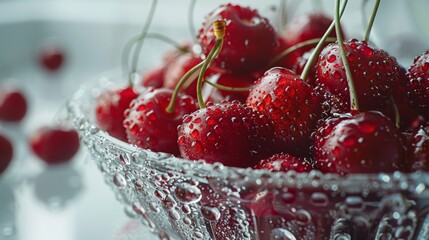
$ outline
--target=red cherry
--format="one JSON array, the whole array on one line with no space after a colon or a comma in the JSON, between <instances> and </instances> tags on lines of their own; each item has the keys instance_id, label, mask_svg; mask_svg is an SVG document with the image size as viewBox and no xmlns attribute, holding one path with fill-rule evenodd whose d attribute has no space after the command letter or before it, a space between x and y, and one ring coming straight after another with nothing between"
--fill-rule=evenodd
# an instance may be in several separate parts
<instances>
[{"instance_id":1,"label":"red cherry","mask_svg":"<svg viewBox=\"0 0 429 240\"><path fill-rule=\"evenodd\" d=\"M225 86L235 88L250 88L257 79L251 75L235 75L228 73L219 73L216 75L216 79L215 83ZM249 94L249 91L233 91L221 90L217 88L212 87L207 84L205 87L210 89L211 91L209 96L207 102L220 103L225 100L231 102L235 100L245 104L247 98Z\"/></svg>"},{"instance_id":2,"label":"red cherry","mask_svg":"<svg viewBox=\"0 0 429 240\"><path fill-rule=\"evenodd\" d=\"M396 121L396 115L395 104L399 114L399 125L401 130L414 129L420 125L421 120L417 112L410 106L409 99L407 95L407 88L406 86L408 79L406 75L406 70L400 66L400 71L396 78L393 87L393 95L395 106L393 102L387 106L381 112L387 116L394 121Z\"/></svg>"},{"instance_id":3,"label":"red cherry","mask_svg":"<svg viewBox=\"0 0 429 240\"><path fill-rule=\"evenodd\" d=\"M18 89L12 86L3 86L0 90L0 120L3 121L16 122L21 121L24 117L27 111L27 102L25 97L23 93Z\"/></svg>"},{"instance_id":4,"label":"red cherry","mask_svg":"<svg viewBox=\"0 0 429 240\"><path fill-rule=\"evenodd\" d=\"M314 152L315 164L317 168L324 172L333 172L342 174L353 173L368 173L391 172L398 170L405 156L405 152L403 143L400 132L394 125L392 121L379 112L372 111L366 112L354 112L347 114L338 114L326 120L316 133L315 138Z\"/></svg>"},{"instance_id":5,"label":"red cherry","mask_svg":"<svg viewBox=\"0 0 429 240\"><path fill-rule=\"evenodd\" d=\"M333 19L325 14L320 12L311 12L299 16L293 19L286 25L281 37L285 45L290 47L298 44L312 39L321 38L332 23ZM283 59L279 66L290 68L297 63L298 58L302 56L304 53L309 51L318 44L313 44L296 50ZM335 31L331 31L328 37L336 37Z\"/></svg>"},{"instance_id":6,"label":"red cherry","mask_svg":"<svg viewBox=\"0 0 429 240\"><path fill-rule=\"evenodd\" d=\"M80 146L78 133L74 129L70 129L59 126L52 127L43 127L38 129L31 135L30 140L31 149L41 160L50 165L61 164L70 161L77 152Z\"/></svg>"},{"instance_id":7,"label":"red cherry","mask_svg":"<svg viewBox=\"0 0 429 240\"><path fill-rule=\"evenodd\" d=\"M293 170L299 173L306 172L310 172L313 168L309 159L303 158L295 157L289 154L281 153L280 154L276 154L272 156L267 159L262 160L253 168L258 169L266 169L275 172L285 172Z\"/></svg>"},{"instance_id":8,"label":"red cherry","mask_svg":"<svg viewBox=\"0 0 429 240\"><path fill-rule=\"evenodd\" d=\"M310 138L311 133L316 129L317 122L321 116L322 108L321 110L320 98L310 86L300 79L298 75L287 69L277 67L269 70L259 79L255 82L255 86L250 92L247 101L247 105L268 117L274 124L276 137L283 147L283 151L299 156L305 156L309 154L309 148L312 142Z\"/></svg>"},{"instance_id":9,"label":"red cherry","mask_svg":"<svg viewBox=\"0 0 429 240\"><path fill-rule=\"evenodd\" d=\"M179 128L178 142L180 151L182 157L187 159L194 160L204 159L208 163L220 162L226 166L243 167L253 167L258 160L267 156L272 153L268 146L272 145L272 127L267 119L244 105L236 102L224 103L209 106L192 113L183 118L183 122Z\"/></svg>"},{"instance_id":10,"label":"red cherry","mask_svg":"<svg viewBox=\"0 0 429 240\"><path fill-rule=\"evenodd\" d=\"M97 123L100 129L107 131L110 135L123 141L127 141L125 130L123 126L124 116L124 112L129 106L131 101L137 97L138 95L135 90L131 87L126 87L124 88L119 88L114 90L110 90L106 91L100 95L97 99L96 106L96 117Z\"/></svg>"},{"instance_id":11,"label":"red cherry","mask_svg":"<svg viewBox=\"0 0 429 240\"><path fill-rule=\"evenodd\" d=\"M295 72L297 74L301 75L314 49L304 53L295 60L295 62L291 68L291 70ZM310 68L309 73L306 79L303 79L305 82L314 87L317 84L315 84L317 76L316 71L317 69L315 63L314 66Z\"/></svg>"},{"instance_id":12,"label":"red cherry","mask_svg":"<svg viewBox=\"0 0 429 240\"><path fill-rule=\"evenodd\" d=\"M395 81L397 81L397 76L401 74L401 68L395 58L388 55L385 51L374 48L364 41L360 41L353 39L344 43L346 53L350 67L361 111L366 111L373 110L382 111L388 106L392 105L391 98L393 92ZM346 74L344 69L339 50L338 43L326 46L319 56L317 67L317 74L318 78L316 84L324 90L328 101L333 112L337 112L344 113L350 111L350 100Z\"/></svg>"},{"instance_id":13,"label":"red cherry","mask_svg":"<svg viewBox=\"0 0 429 240\"><path fill-rule=\"evenodd\" d=\"M242 7L238 5L226 4L219 7L209 14L206 18L202 28L200 29L198 37L203 53L206 57L213 47L215 42L215 37L213 32L212 23L219 19L225 19L227 25L222 50L214 61L212 66L232 72L245 72L257 70L265 66L273 57L278 44L276 33L274 29L266 18L260 16L256 10L246 7Z\"/></svg>"},{"instance_id":14,"label":"red cherry","mask_svg":"<svg viewBox=\"0 0 429 240\"><path fill-rule=\"evenodd\" d=\"M9 139L4 135L0 133L0 174L4 172L7 168L12 160L13 156L13 147Z\"/></svg>"},{"instance_id":15,"label":"red cherry","mask_svg":"<svg viewBox=\"0 0 429 240\"><path fill-rule=\"evenodd\" d=\"M159 67L158 67L145 72L142 76L141 82L140 82L143 87L147 87L160 88L163 86L164 80L165 67L163 66Z\"/></svg>"},{"instance_id":16,"label":"red cherry","mask_svg":"<svg viewBox=\"0 0 429 240\"><path fill-rule=\"evenodd\" d=\"M411 134L410 141L410 145L411 160L409 164L412 171L418 171L416 170L425 171L429 171L429 125L426 125L426 127L421 127L417 129Z\"/></svg>"},{"instance_id":17,"label":"red cherry","mask_svg":"<svg viewBox=\"0 0 429 240\"><path fill-rule=\"evenodd\" d=\"M191 53L187 53L182 55L178 57L169 64L165 71L164 80L164 88L174 89L181 78L186 73L202 61L199 57ZM196 89L197 83L196 79L188 86L187 85L182 86L187 88L181 92L183 92L195 98L196 98ZM208 77L214 73L210 68L205 72L205 77ZM199 73L197 70L197 75ZM195 78L199 75L193 77Z\"/></svg>"},{"instance_id":18,"label":"red cherry","mask_svg":"<svg viewBox=\"0 0 429 240\"><path fill-rule=\"evenodd\" d=\"M46 70L52 72L58 71L61 67L64 61L64 54L61 49L52 46L42 49L42 50L39 57L39 61L42 67Z\"/></svg>"},{"instance_id":19,"label":"red cherry","mask_svg":"<svg viewBox=\"0 0 429 240\"><path fill-rule=\"evenodd\" d=\"M186 95L179 95L176 100L174 113L169 113L165 110L169 104L173 91L169 89L161 88L142 95L130 103L130 108L126 110L125 115L124 126L126 130L127 137L129 142L143 148L158 152L165 152L178 155L179 151L177 144L177 127L181 122L182 116L197 110L197 104L193 97Z\"/></svg>"},{"instance_id":20,"label":"red cherry","mask_svg":"<svg viewBox=\"0 0 429 240\"><path fill-rule=\"evenodd\" d=\"M410 67L408 72L407 91L410 103L417 112L424 117L426 121L429 121L429 50L420 55L415 58L413 63Z\"/></svg>"}]
</instances>

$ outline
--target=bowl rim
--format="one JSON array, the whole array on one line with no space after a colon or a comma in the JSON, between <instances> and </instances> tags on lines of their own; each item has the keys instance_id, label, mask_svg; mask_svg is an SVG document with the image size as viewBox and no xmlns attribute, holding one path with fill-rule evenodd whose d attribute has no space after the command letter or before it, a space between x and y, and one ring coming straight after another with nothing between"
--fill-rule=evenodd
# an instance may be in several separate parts
<instances>
[{"instance_id":1,"label":"bowl rim","mask_svg":"<svg viewBox=\"0 0 429 240\"><path fill-rule=\"evenodd\" d=\"M125 75L118 67L101 73L82 85L78 89L67 102L68 118L79 133L82 141L89 132L93 140L103 142L107 148L113 148L127 154L127 159L141 158L145 159L143 163L145 167L154 168L166 172L196 177L203 182L208 182L217 186L227 185L232 181L247 186L251 185L260 189L277 189L287 187L297 187L301 189L321 189L329 191L338 191L338 189L351 188L354 193L363 190L375 191L384 190L389 192L396 191L410 191L419 194L426 191L429 196L429 172L418 171L410 173L406 173L397 171L392 173L352 173L345 175L334 173L323 173L317 170L313 170L308 173L298 173L294 171L282 172L273 172L263 169L242 168L226 166L220 163L206 163L203 159L194 161L176 157L171 154L151 151L122 141L111 136L106 132L98 128L88 115L83 108L85 98L94 100L102 89L108 89L112 87L124 86L111 79L121 78L124 82ZM264 178L268 181L260 181Z\"/></svg>"}]
</instances>

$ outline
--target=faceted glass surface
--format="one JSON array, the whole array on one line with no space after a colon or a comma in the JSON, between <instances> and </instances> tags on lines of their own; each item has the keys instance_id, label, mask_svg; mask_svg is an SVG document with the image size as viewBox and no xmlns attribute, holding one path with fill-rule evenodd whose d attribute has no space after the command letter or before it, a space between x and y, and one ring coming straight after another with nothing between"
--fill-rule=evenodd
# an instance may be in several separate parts
<instances>
[{"instance_id":1,"label":"faceted glass surface","mask_svg":"<svg viewBox=\"0 0 429 240\"><path fill-rule=\"evenodd\" d=\"M317 171L299 174L294 172L280 173L273 173L262 170L243 169L227 167L220 164L207 164L203 161L191 161L174 157L168 154L154 152L136 147L111 137L105 132L98 129L94 121L94 105L96 97L105 89L114 86L113 82L117 83L126 82L126 77L112 71L98 77L77 91L68 103L68 115L79 132L81 141L87 148L107 182L129 215L138 219L163 239L302 239L429 239L429 174L422 172L407 174L396 172L392 174L352 174L348 176L341 176L333 174L323 174Z\"/></svg>"}]
</instances>

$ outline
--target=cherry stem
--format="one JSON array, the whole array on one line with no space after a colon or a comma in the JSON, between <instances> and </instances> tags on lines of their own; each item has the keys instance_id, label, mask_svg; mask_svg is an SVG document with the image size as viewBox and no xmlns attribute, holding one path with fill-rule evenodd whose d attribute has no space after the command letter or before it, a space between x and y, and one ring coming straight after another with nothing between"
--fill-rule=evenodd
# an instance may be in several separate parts
<instances>
[{"instance_id":1,"label":"cherry stem","mask_svg":"<svg viewBox=\"0 0 429 240\"><path fill-rule=\"evenodd\" d=\"M189 7L188 16L188 24L190 32L191 35L193 39L196 39L196 33L194 23L193 16L194 18L194 11L196 3L196 0L191 0Z\"/></svg>"},{"instance_id":2,"label":"cherry stem","mask_svg":"<svg viewBox=\"0 0 429 240\"><path fill-rule=\"evenodd\" d=\"M376 0L374 6L371 17L367 26L367 28L364 37L363 41L368 41L370 36L371 30L375 20L376 15L378 11L378 10L381 0Z\"/></svg>"},{"instance_id":3,"label":"cherry stem","mask_svg":"<svg viewBox=\"0 0 429 240\"><path fill-rule=\"evenodd\" d=\"M168 113L174 113L174 108L177 97L184 83L187 82L188 78L192 75L197 71L200 70L197 85L197 95L198 103L203 109L205 106L204 102L202 99L202 94L201 90L202 86L202 80L205 73L210 64L213 60L219 53L222 47L224 34L225 34L226 24L225 20L218 20L213 22L214 32L216 39L214 46L209 53L205 60L196 65L182 76L182 77L179 81L174 90L168 106L165 111Z\"/></svg>"},{"instance_id":4,"label":"cherry stem","mask_svg":"<svg viewBox=\"0 0 429 240\"><path fill-rule=\"evenodd\" d=\"M279 3L278 11L279 17L278 22L279 20L278 27L278 33L282 33L284 29L283 28L285 23L285 19L286 11L285 12L286 6L286 0L280 0Z\"/></svg>"},{"instance_id":5,"label":"cherry stem","mask_svg":"<svg viewBox=\"0 0 429 240\"><path fill-rule=\"evenodd\" d=\"M176 101L178 95L183 85L191 75L198 71L203 65L204 61L203 61L196 65L187 72L184 74L175 87L174 92L173 90L172 96L168 105L166 109L166 112L171 114L174 113L174 108Z\"/></svg>"},{"instance_id":6,"label":"cherry stem","mask_svg":"<svg viewBox=\"0 0 429 240\"><path fill-rule=\"evenodd\" d=\"M328 38L330 33L331 33L335 26L335 18L334 20L328 28L326 32L324 34L320 39L320 40L314 49L314 50L311 54L300 76L303 81L307 78L311 68L317 59L324 46L325 43ZM346 0L345 0L341 6L340 19L343 14L345 10L348 1Z\"/></svg>"},{"instance_id":7,"label":"cherry stem","mask_svg":"<svg viewBox=\"0 0 429 240\"><path fill-rule=\"evenodd\" d=\"M142 39L137 42L132 61L132 66L131 70L129 74L129 83L131 87L132 85L132 77L135 72L136 74L136 71L139 59L140 52L145 38L152 22L156 7L157 3L157 0L152 0L152 4L146 21L141 33L141 38Z\"/></svg>"},{"instance_id":8,"label":"cherry stem","mask_svg":"<svg viewBox=\"0 0 429 240\"><path fill-rule=\"evenodd\" d=\"M399 109L393 96L392 94L391 96L391 100L395 114L395 124L398 129L400 128L400 114Z\"/></svg>"},{"instance_id":9,"label":"cherry stem","mask_svg":"<svg viewBox=\"0 0 429 240\"><path fill-rule=\"evenodd\" d=\"M200 108L205 108L205 102L202 95L202 84L205 72L210 65L214 58L217 56L221 49L223 44L223 38L219 39L217 39L213 48L208 55L204 62L197 80L197 90L196 88L198 104Z\"/></svg>"},{"instance_id":10,"label":"cherry stem","mask_svg":"<svg viewBox=\"0 0 429 240\"><path fill-rule=\"evenodd\" d=\"M214 87L221 90L235 92L243 92L248 91L252 88L250 87L231 87L215 83L210 81L206 79L205 82Z\"/></svg>"},{"instance_id":11,"label":"cherry stem","mask_svg":"<svg viewBox=\"0 0 429 240\"><path fill-rule=\"evenodd\" d=\"M139 41L141 41L145 39L156 39L172 45L178 50L183 53L189 52L188 51L188 49L180 45L179 43L172 39L164 35L157 33L148 33L145 35L138 35L129 40L124 48L122 56L122 64L123 62L122 68L125 69L127 68L127 58L132 47Z\"/></svg>"},{"instance_id":12,"label":"cherry stem","mask_svg":"<svg viewBox=\"0 0 429 240\"><path fill-rule=\"evenodd\" d=\"M362 26L368 26L368 21L366 13L366 7L369 1L370 0L363 0L361 3L360 10L361 14L361 18Z\"/></svg>"},{"instance_id":13,"label":"cherry stem","mask_svg":"<svg viewBox=\"0 0 429 240\"><path fill-rule=\"evenodd\" d=\"M290 54L295 51L300 49L304 47L310 46L318 43L322 39L320 38L314 38L316 39L312 39L299 43L288 48L283 51L272 60L268 65L270 66L274 66L277 62ZM329 37L324 41L327 42L335 42L336 40L336 38Z\"/></svg>"},{"instance_id":14,"label":"cherry stem","mask_svg":"<svg viewBox=\"0 0 429 240\"><path fill-rule=\"evenodd\" d=\"M343 36L342 35L340 23L340 9L339 5L341 0L336 0L335 3L335 28L338 41L338 46L341 56L343 64L345 69L349 91L350 98L351 110L359 110L359 106L357 96L353 79L351 74L351 70L349 64L344 48ZM343 1L347 2L347 0Z\"/></svg>"}]
</instances>

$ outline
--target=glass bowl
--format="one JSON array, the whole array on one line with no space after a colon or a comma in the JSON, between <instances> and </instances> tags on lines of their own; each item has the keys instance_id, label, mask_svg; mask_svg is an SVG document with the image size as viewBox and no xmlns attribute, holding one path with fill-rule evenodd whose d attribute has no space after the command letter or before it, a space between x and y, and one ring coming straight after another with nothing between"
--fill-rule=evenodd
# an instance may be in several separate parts
<instances>
[{"instance_id":1,"label":"glass bowl","mask_svg":"<svg viewBox=\"0 0 429 240\"><path fill-rule=\"evenodd\" d=\"M397 172L389 174L351 174L347 176L341 176L334 174L323 174L317 171L299 174L292 171L284 173L274 173L263 170L243 169L223 166L222 164L208 164L203 161L191 161L175 157L169 154L154 152L131 145L114 138L98 128L94 120L94 103L98 95L105 89L121 83L125 84L126 77L116 71L103 74L79 89L68 102L68 116L79 133L82 142L99 168L105 179L130 216L138 218L162 239L220 239L224 240L267 239L289 239L429 239L429 173L419 172L408 174Z\"/></svg>"}]
</instances>

